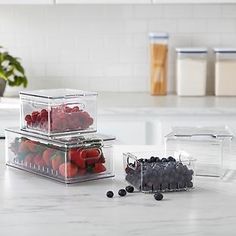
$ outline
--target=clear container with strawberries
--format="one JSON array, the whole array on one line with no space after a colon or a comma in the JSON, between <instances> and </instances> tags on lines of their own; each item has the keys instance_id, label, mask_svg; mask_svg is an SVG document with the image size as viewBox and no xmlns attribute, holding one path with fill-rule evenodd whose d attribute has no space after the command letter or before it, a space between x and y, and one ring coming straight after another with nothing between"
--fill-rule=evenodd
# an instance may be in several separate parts
<instances>
[{"instance_id":1,"label":"clear container with strawberries","mask_svg":"<svg viewBox=\"0 0 236 236\"><path fill-rule=\"evenodd\" d=\"M114 137L97 134L92 134L70 135L58 137L58 136L49 137L27 132L22 130L6 129L6 164L13 167L37 174L46 177L65 183L74 183L104 178L113 177L113 156L112 147L115 139Z\"/></svg>"},{"instance_id":2,"label":"clear container with strawberries","mask_svg":"<svg viewBox=\"0 0 236 236\"><path fill-rule=\"evenodd\" d=\"M46 90L40 90L20 92L21 110L21 118L20 122L22 131L24 130L50 136L55 135L59 135L88 132L96 132L97 100L97 93L71 89L50 89Z\"/></svg>"}]
</instances>

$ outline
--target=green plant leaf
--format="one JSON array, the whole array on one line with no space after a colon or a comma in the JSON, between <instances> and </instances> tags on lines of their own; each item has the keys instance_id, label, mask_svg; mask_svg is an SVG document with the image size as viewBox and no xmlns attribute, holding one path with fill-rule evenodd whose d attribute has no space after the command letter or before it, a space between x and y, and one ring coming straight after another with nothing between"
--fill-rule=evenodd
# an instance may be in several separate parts
<instances>
[{"instance_id":1,"label":"green plant leaf","mask_svg":"<svg viewBox=\"0 0 236 236\"><path fill-rule=\"evenodd\" d=\"M22 86L27 87L28 83L27 77L25 75L25 71L19 60L21 60L19 58L11 56L8 52L1 52L0 50L0 78L1 78L7 81L9 86L19 86L24 85ZM1 45L0 48L2 48Z\"/></svg>"},{"instance_id":2,"label":"green plant leaf","mask_svg":"<svg viewBox=\"0 0 236 236\"><path fill-rule=\"evenodd\" d=\"M1 78L7 81L8 79L8 78L5 73L3 69L1 67L0 70L0 78Z\"/></svg>"}]
</instances>

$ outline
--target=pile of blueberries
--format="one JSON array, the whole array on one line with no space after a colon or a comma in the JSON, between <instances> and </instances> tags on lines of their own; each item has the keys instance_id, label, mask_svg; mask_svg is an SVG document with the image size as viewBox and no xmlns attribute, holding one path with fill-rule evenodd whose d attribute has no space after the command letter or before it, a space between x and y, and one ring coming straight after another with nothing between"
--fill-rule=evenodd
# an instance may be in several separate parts
<instances>
[{"instance_id":1,"label":"pile of blueberries","mask_svg":"<svg viewBox=\"0 0 236 236\"><path fill-rule=\"evenodd\" d=\"M171 156L167 158L161 158L153 156L148 159L138 159L137 163L128 163L125 170L126 172L126 180L136 188L140 190L145 192L168 191L174 191L185 190L194 186L192 181L194 173L192 169L189 169L187 165L184 164L180 161L176 161L176 159Z\"/></svg>"}]
</instances>

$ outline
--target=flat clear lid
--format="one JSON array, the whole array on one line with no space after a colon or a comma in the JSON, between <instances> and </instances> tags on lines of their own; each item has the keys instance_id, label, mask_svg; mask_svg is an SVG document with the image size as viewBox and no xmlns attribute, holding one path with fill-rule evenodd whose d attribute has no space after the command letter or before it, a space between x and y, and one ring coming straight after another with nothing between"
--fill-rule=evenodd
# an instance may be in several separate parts
<instances>
[{"instance_id":1,"label":"flat clear lid","mask_svg":"<svg viewBox=\"0 0 236 236\"><path fill-rule=\"evenodd\" d=\"M214 52L217 53L236 53L236 48L213 48Z\"/></svg>"},{"instance_id":2,"label":"flat clear lid","mask_svg":"<svg viewBox=\"0 0 236 236\"><path fill-rule=\"evenodd\" d=\"M203 48L197 47L191 47L193 48L189 47L190 48L185 47L187 48L176 48L176 52L179 53L206 53L208 52L207 48L201 47Z\"/></svg>"},{"instance_id":3,"label":"flat clear lid","mask_svg":"<svg viewBox=\"0 0 236 236\"><path fill-rule=\"evenodd\" d=\"M20 92L20 95L24 95L28 96L39 97L49 99L60 99L64 98L66 99L78 97L85 96L97 96L97 93L95 92L86 91L73 89L45 89L41 90L23 91Z\"/></svg>"},{"instance_id":4,"label":"flat clear lid","mask_svg":"<svg viewBox=\"0 0 236 236\"><path fill-rule=\"evenodd\" d=\"M6 131L11 132L22 135L23 137L28 138L32 138L40 142L41 141L44 143L46 143L60 147L69 147L67 148L75 147L79 147L84 145L95 144L104 142L108 141L112 141L116 139L114 136L112 136L96 133L71 135L57 136L50 137L38 134L17 129L5 129Z\"/></svg>"},{"instance_id":5,"label":"flat clear lid","mask_svg":"<svg viewBox=\"0 0 236 236\"><path fill-rule=\"evenodd\" d=\"M202 136L216 138L228 138L226 137L233 138L234 136L232 132L231 132L227 126L221 126L217 127L174 127L172 128L172 132L168 135L166 137L170 136L183 137L192 137L197 136L201 137Z\"/></svg>"},{"instance_id":6,"label":"flat clear lid","mask_svg":"<svg viewBox=\"0 0 236 236\"><path fill-rule=\"evenodd\" d=\"M169 34L166 32L150 32L149 34L149 38L152 39L168 39L169 38Z\"/></svg>"}]
</instances>

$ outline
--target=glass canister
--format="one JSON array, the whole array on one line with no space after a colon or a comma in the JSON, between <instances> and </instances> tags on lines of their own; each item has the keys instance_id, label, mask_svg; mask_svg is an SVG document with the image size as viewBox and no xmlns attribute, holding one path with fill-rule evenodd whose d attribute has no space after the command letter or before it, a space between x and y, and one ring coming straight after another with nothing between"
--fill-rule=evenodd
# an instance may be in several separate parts
<instances>
[{"instance_id":1,"label":"glass canister","mask_svg":"<svg viewBox=\"0 0 236 236\"><path fill-rule=\"evenodd\" d=\"M176 70L177 90L177 94L180 96L204 96L206 93L207 66L207 48L176 48L177 56Z\"/></svg>"},{"instance_id":2,"label":"glass canister","mask_svg":"<svg viewBox=\"0 0 236 236\"><path fill-rule=\"evenodd\" d=\"M151 95L166 95L167 91L167 71L168 47L168 41L169 37L167 33L150 33L149 35L150 49L150 66L151 73L150 71L151 81Z\"/></svg>"},{"instance_id":3,"label":"glass canister","mask_svg":"<svg viewBox=\"0 0 236 236\"><path fill-rule=\"evenodd\" d=\"M215 95L218 96L235 96L236 94L236 48L216 48L214 49L215 55Z\"/></svg>"}]
</instances>

